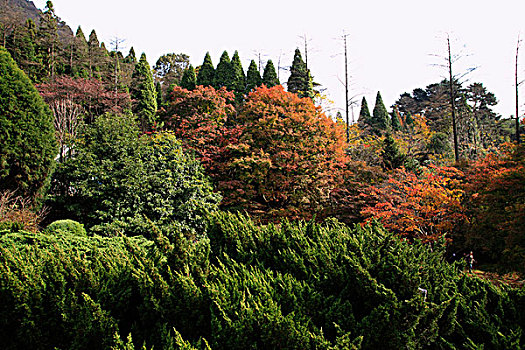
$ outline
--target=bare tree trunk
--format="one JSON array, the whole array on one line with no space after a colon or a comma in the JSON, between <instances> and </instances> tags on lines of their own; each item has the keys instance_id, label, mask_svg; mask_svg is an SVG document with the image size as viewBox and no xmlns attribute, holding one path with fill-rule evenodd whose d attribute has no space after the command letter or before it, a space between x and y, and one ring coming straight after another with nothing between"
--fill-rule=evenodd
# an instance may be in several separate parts
<instances>
[{"instance_id":1,"label":"bare tree trunk","mask_svg":"<svg viewBox=\"0 0 525 350\"><path fill-rule=\"evenodd\" d=\"M518 40L516 50L515 71L515 115L516 141L519 146L520 142L520 130L519 109L519 85L522 84L518 82L518 58L520 42L521 42L519 35L518 36Z\"/></svg>"},{"instance_id":2,"label":"bare tree trunk","mask_svg":"<svg viewBox=\"0 0 525 350\"><path fill-rule=\"evenodd\" d=\"M458 162L459 160L459 151L458 140L456 120L455 105L455 96L453 80L452 65L452 57L450 43L450 39L448 35L447 36L448 58L449 80L451 113L452 117L453 131L454 149L455 157L455 161Z\"/></svg>"},{"instance_id":3,"label":"bare tree trunk","mask_svg":"<svg viewBox=\"0 0 525 350\"><path fill-rule=\"evenodd\" d=\"M347 34L343 34L344 43L345 57L345 105L346 127L346 135L347 143L349 143L350 134L349 133L349 102L348 91L349 93L348 84L348 72L347 51Z\"/></svg>"}]
</instances>

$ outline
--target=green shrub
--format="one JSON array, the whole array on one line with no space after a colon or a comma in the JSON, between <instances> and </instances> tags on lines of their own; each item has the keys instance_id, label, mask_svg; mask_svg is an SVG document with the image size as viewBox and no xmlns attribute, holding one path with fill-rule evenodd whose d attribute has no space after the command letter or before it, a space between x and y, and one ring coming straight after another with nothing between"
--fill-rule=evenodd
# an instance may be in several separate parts
<instances>
[{"instance_id":1,"label":"green shrub","mask_svg":"<svg viewBox=\"0 0 525 350\"><path fill-rule=\"evenodd\" d=\"M58 220L53 222L46 227L45 232L50 234L55 233L64 233L79 236L88 236L83 224L76 221L67 219L65 220Z\"/></svg>"}]
</instances>

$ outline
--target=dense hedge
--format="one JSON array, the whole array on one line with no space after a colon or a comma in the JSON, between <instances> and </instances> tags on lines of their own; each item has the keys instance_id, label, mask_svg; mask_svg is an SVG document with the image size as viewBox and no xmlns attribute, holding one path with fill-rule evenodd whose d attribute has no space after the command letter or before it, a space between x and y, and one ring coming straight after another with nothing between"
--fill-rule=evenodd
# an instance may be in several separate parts
<instances>
[{"instance_id":1,"label":"dense hedge","mask_svg":"<svg viewBox=\"0 0 525 350\"><path fill-rule=\"evenodd\" d=\"M21 232L0 236L0 341L4 349L85 349L105 348L122 349L139 348L144 344L148 349L207 348L217 349L276 348L296 349L403 348L418 349L467 348L520 349L525 342L522 332L525 308L525 293L521 290L496 287L485 281L462 274L461 267L444 262L442 246L405 243L375 225L350 229L334 221L320 225L312 223L288 223L259 227L244 217L220 213L210 219L209 238L190 242L181 235L172 233L171 242L159 233L153 241L137 238L116 237L110 238L73 236L65 234L49 235ZM426 301L417 288L428 289Z\"/></svg>"}]
</instances>

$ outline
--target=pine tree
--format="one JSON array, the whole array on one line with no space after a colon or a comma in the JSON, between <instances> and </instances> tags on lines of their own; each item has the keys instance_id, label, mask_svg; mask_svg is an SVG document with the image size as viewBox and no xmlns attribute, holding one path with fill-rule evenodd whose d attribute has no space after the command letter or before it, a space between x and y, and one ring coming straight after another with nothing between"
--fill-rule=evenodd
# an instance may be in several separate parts
<instances>
[{"instance_id":1,"label":"pine tree","mask_svg":"<svg viewBox=\"0 0 525 350\"><path fill-rule=\"evenodd\" d=\"M26 74L18 67L6 49L0 47L0 109L0 191L11 190L17 190L19 195L33 199L42 196L47 184L55 163L54 158L58 152L55 135L52 112L44 102Z\"/></svg>"},{"instance_id":2,"label":"pine tree","mask_svg":"<svg viewBox=\"0 0 525 350\"><path fill-rule=\"evenodd\" d=\"M391 126L393 131L399 131L402 129L402 125L401 116L399 110L397 106L394 106L393 113L392 111L391 118Z\"/></svg>"},{"instance_id":3,"label":"pine tree","mask_svg":"<svg viewBox=\"0 0 525 350\"><path fill-rule=\"evenodd\" d=\"M385 106L382 99L380 92L378 92L376 97L376 101L371 120L371 125L373 128L374 132L379 133L387 131L390 128L389 115Z\"/></svg>"},{"instance_id":4,"label":"pine tree","mask_svg":"<svg viewBox=\"0 0 525 350\"><path fill-rule=\"evenodd\" d=\"M217 66L215 73L214 86L217 90L218 89L224 86L225 87L230 87L231 82L233 79L233 71L231 62L227 51L224 51Z\"/></svg>"},{"instance_id":5,"label":"pine tree","mask_svg":"<svg viewBox=\"0 0 525 350\"><path fill-rule=\"evenodd\" d=\"M273 60L268 60L265 67L263 74L262 80L262 84L266 85L269 88L280 84L274 65L272 61Z\"/></svg>"},{"instance_id":6,"label":"pine tree","mask_svg":"<svg viewBox=\"0 0 525 350\"><path fill-rule=\"evenodd\" d=\"M194 90L197 84L196 83L196 76L195 71L192 65L189 65L188 69L185 70L182 77L181 82L181 87L188 90Z\"/></svg>"},{"instance_id":7,"label":"pine tree","mask_svg":"<svg viewBox=\"0 0 525 350\"><path fill-rule=\"evenodd\" d=\"M154 125L157 106L156 94L151 67L147 61L146 56L143 52L139 61L135 67L132 77L132 85L130 91L132 100L134 100L132 110L139 118L141 122L142 130L146 131Z\"/></svg>"},{"instance_id":8,"label":"pine tree","mask_svg":"<svg viewBox=\"0 0 525 350\"><path fill-rule=\"evenodd\" d=\"M247 94L254 89L258 87L262 84L262 79L256 63L253 59L250 63L247 73L247 75L246 94Z\"/></svg>"},{"instance_id":9,"label":"pine tree","mask_svg":"<svg viewBox=\"0 0 525 350\"><path fill-rule=\"evenodd\" d=\"M382 158L383 158L384 165L386 169L390 170L401 167L406 159L405 155L400 152L399 148L397 143L390 133L388 133L385 138L383 142Z\"/></svg>"},{"instance_id":10,"label":"pine tree","mask_svg":"<svg viewBox=\"0 0 525 350\"><path fill-rule=\"evenodd\" d=\"M311 75L304 62L301 56L299 49L295 49L294 59L291 68L290 67L291 74L288 80L287 87L288 85L288 91L296 94L300 97L308 97L312 98L314 94L313 89L313 84Z\"/></svg>"},{"instance_id":11,"label":"pine tree","mask_svg":"<svg viewBox=\"0 0 525 350\"><path fill-rule=\"evenodd\" d=\"M242 101L246 87L246 77L239 56L237 49L232 57L231 64L232 74L232 78L229 85L229 90L234 91L237 101Z\"/></svg>"},{"instance_id":12,"label":"pine tree","mask_svg":"<svg viewBox=\"0 0 525 350\"><path fill-rule=\"evenodd\" d=\"M358 122L361 127L363 127L370 124L371 115L369 109L367 101L365 97L362 98L360 113L359 114Z\"/></svg>"},{"instance_id":13,"label":"pine tree","mask_svg":"<svg viewBox=\"0 0 525 350\"><path fill-rule=\"evenodd\" d=\"M213 86L215 78L215 69L212 62L210 54L207 52L204 59L203 63L198 72L197 79L197 85L208 86Z\"/></svg>"}]
</instances>

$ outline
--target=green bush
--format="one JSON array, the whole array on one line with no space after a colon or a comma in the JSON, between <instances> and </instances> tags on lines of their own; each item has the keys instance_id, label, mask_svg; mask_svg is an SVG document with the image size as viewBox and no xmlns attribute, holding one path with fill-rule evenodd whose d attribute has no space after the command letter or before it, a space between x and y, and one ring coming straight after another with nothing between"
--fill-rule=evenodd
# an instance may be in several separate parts
<instances>
[{"instance_id":1,"label":"green bush","mask_svg":"<svg viewBox=\"0 0 525 350\"><path fill-rule=\"evenodd\" d=\"M62 233L74 235L79 236L88 236L83 224L76 221L67 219L65 220L58 220L53 222L46 227L45 232L50 234L55 233Z\"/></svg>"}]
</instances>

